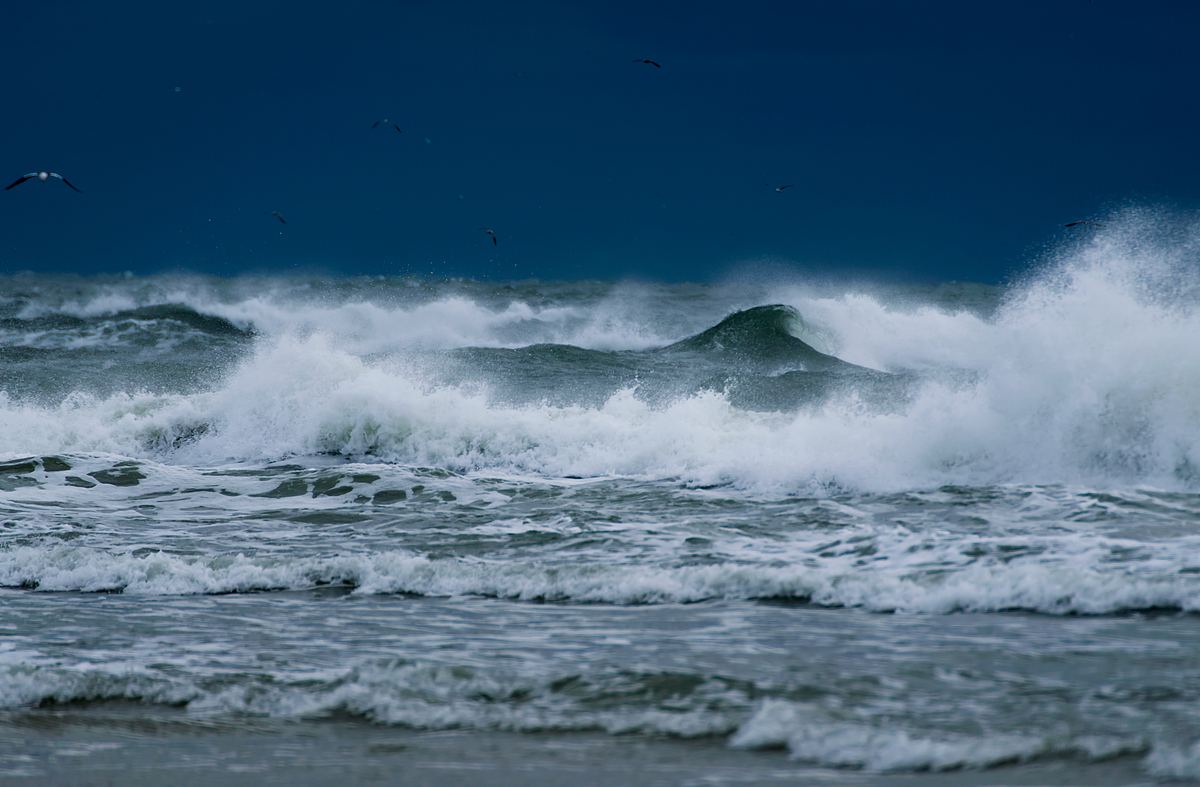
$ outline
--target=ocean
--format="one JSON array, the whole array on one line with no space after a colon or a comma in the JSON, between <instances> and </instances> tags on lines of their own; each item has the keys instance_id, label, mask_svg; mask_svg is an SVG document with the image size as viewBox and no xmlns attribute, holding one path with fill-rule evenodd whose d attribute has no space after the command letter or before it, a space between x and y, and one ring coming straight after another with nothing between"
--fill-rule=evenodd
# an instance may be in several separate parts
<instances>
[{"instance_id":1,"label":"ocean","mask_svg":"<svg viewBox=\"0 0 1200 787\"><path fill-rule=\"evenodd\" d=\"M851 281L762 272L705 284L638 282L518 282L392 277L9 274L0 278L0 779L5 784L315 783L510 784L1121 784L1200 779L1200 281L1188 249L1100 234L1004 285Z\"/></svg>"}]
</instances>

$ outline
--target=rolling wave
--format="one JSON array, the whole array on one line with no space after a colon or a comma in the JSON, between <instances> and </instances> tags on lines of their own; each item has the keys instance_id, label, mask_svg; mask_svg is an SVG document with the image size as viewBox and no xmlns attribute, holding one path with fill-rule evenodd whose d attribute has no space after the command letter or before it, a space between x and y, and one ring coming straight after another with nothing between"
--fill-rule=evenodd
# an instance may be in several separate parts
<instances>
[{"instance_id":1,"label":"rolling wave","mask_svg":"<svg viewBox=\"0 0 1200 787\"><path fill-rule=\"evenodd\" d=\"M1142 735L1090 735L1065 731L973 734L936 729L920 731L858 720L848 713L794 697L822 693L816 687L789 688L699 673L619 670L530 674L496 665L489 668L400 659L371 659L340 669L311 670L302 675L255 670L220 676L195 675L177 667L171 676L159 670L0 664L0 710L117 700L185 708L192 720L238 717L302 720L351 715L377 724L420 730L498 730L518 732L598 732L614 735L666 736L689 739L725 737L731 747L743 749L786 749L794 761L874 772L918 772L992 768L1017 763L1069 759L1078 762L1101 762L1120 757L1138 757L1145 772L1184 780L1198 775L1196 750Z\"/></svg>"},{"instance_id":2,"label":"rolling wave","mask_svg":"<svg viewBox=\"0 0 1200 787\"><path fill-rule=\"evenodd\" d=\"M259 333L249 350L210 374L211 357L196 366L212 380L201 392L175 393L129 390L101 397L81 390L56 402L38 401L1 382L0 423L13 449L29 453L97 451L189 461L271 461L287 456L324 453L469 471L497 470L553 476L623 476L801 493L832 489L887 490L948 484L1049 483L1144 485L1190 490L1200 483L1200 363L1194 338L1200 331L1195 270L1181 263L1188 252L1133 233L1098 239L1012 289L994 314L886 304L860 293L802 298L733 311L680 339L637 319L630 329L641 338L622 349L559 341L507 344L520 335L581 335L615 314L608 299L572 304L509 302L497 308L454 296L405 305L291 303L260 297L197 306L136 304L114 297L76 309L81 314L130 315L184 322L215 337L253 328ZM677 316L680 303L659 310Z\"/></svg>"},{"instance_id":3,"label":"rolling wave","mask_svg":"<svg viewBox=\"0 0 1200 787\"><path fill-rule=\"evenodd\" d=\"M1200 582L1194 544L1184 551L1178 543L1169 551L1147 549L1139 559L1126 559L1131 543L1105 539L1091 545L1043 544L1054 549L1053 558L1043 560L1035 549L1029 558L1002 561L985 555L963 562L958 545L925 545L926 550L946 553L947 561L930 562L926 571L912 566L905 558L909 542L888 545L883 539L877 544L882 553L868 568L845 556L818 558L811 555L788 566L728 563L696 566L559 564L509 560L433 559L401 550L329 557L251 558L238 554L194 559L160 552L139 556L65 545L15 547L0 551L0 586L57 591L114 592L156 595L226 594L341 586L363 595L476 596L526 601L637 605L691 603L712 600L780 600L877 611L937 614L1020 610L1055 615L1108 614L1147 610L1200 611Z\"/></svg>"}]
</instances>

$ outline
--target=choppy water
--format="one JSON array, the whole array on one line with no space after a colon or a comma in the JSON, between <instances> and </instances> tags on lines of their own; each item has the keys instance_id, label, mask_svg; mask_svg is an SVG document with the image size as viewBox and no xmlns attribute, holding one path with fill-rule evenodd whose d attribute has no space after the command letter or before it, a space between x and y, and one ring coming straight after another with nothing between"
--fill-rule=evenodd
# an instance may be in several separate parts
<instances>
[{"instance_id":1,"label":"choppy water","mask_svg":"<svg viewBox=\"0 0 1200 787\"><path fill-rule=\"evenodd\" d=\"M1000 768L1053 767L1102 779L1200 778L1200 322L1192 241L1128 227L1069 250L1038 273L1008 287L843 285L758 281L708 285L499 283L386 279L6 276L0 279L0 721L0 778L61 776L62 751L136 748L111 715L247 731L269 724L331 725L348 736L450 729L512 735L526 743L589 734L602 761L631 737L666 749L685 739L728 779ZM43 720L65 710L88 731L57 750Z\"/></svg>"}]
</instances>

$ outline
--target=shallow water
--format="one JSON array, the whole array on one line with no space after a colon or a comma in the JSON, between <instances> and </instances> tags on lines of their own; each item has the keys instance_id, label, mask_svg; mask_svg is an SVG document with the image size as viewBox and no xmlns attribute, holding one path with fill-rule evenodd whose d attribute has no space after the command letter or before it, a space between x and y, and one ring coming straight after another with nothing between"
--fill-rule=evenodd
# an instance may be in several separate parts
<instances>
[{"instance_id":1,"label":"shallow water","mask_svg":"<svg viewBox=\"0 0 1200 787\"><path fill-rule=\"evenodd\" d=\"M384 279L9 276L0 281L0 774L6 780L63 780L141 762L148 784L177 766L192 781L273 777L295 782L349 771L364 779L399 768L429 783L467 783L485 767L500 781L565 783L588 773L627 783L1123 783L1200 777L1200 627L1200 421L1197 289L1177 247L1117 233L1098 238L1010 288L964 285L494 283Z\"/></svg>"}]
</instances>

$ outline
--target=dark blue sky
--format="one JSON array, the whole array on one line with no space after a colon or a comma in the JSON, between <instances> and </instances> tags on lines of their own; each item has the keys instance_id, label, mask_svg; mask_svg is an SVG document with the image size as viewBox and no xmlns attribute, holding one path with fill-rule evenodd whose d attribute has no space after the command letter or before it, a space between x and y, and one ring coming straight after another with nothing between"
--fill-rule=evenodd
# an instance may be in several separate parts
<instances>
[{"instance_id":1,"label":"dark blue sky","mask_svg":"<svg viewBox=\"0 0 1200 787\"><path fill-rule=\"evenodd\" d=\"M931 278L997 280L1055 243L1061 222L1134 203L1193 209L1200 203L1200 116L1194 83L1200 72L1200 4L1180 2L818 2L566 3L300 2L101 3L44 1L7 7L1 74L6 115L0 136L5 181L36 168L61 170L87 193L34 182L0 194L0 269L255 272L298 265L332 271L555 278L602 277L710 278L753 260ZM399 121L404 134L369 129L383 115ZM659 59L662 70L630 62L641 55ZM497 228L497 250L478 228Z\"/></svg>"}]
</instances>

